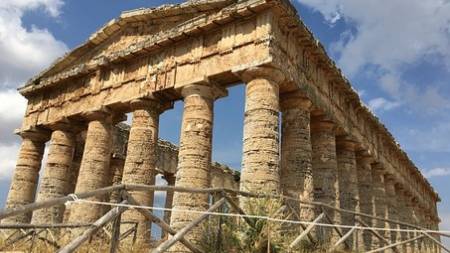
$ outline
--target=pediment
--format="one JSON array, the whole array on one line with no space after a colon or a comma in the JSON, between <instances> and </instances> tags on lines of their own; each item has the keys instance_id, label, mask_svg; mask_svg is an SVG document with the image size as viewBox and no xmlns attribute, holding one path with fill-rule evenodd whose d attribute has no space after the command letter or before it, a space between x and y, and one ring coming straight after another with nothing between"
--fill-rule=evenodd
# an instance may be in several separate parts
<instances>
[{"instance_id":1,"label":"pediment","mask_svg":"<svg viewBox=\"0 0 450 253\"><path fill-rule=\"evenodd\" d=\"M200 16L217 11L235 2L235 0L201 0L197 1L188 1L181 4L169 5L165 5L155 8L145 8L124 12L116 19L110 21L90 37L88 41L57 60L54 64L29 81L25 86L36 84L41 80L58 74L58 73L68 71L75 67L83 66L115 54L119 54L144 42L153 37L158 36L168 30L182 23Z\"/></svg>"}]
</instances>

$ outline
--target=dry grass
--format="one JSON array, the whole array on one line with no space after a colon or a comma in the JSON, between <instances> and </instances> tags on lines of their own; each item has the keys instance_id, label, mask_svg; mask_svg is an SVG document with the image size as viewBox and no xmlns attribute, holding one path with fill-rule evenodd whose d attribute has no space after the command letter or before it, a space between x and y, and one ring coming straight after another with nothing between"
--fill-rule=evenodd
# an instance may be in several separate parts
<instances>
[{"instance_id":1,"label":"dry grass","mask_svg":"<svg viewBox=\"0 0 450 253\"><path fill-rule=\"evenodd\" d=\"M298 225L294 226L277 222L271 222L260 219L252 219L253 225L252 227L242 220L237 220L236 218L220 217L212 217L203 224L203 237L201 247L204 252L213 253L310 253L325 253L327 246L313 244L306 240L302 241L295 249L288 250L290 243L301 233L302 229ZM253 199L247 202L246 207L248 214L283 219L285 215L283 212L278 212L283 205L283 202L278 200L258 199ZM334 251L337 253L346 253L342 251Z\"/></svg>"}]
</instances>

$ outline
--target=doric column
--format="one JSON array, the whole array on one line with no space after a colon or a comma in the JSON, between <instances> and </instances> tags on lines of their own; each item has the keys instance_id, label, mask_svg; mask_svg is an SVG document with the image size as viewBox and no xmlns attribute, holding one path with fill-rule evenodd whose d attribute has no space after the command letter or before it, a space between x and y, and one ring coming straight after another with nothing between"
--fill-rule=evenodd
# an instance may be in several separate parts
<instances>
[{"instance_id":1,"label":"doric column","mask_svg":"<svg viewBox=\"0 0 450 253\"><path fill-rule=\"evenodd\" d=\"M338 203L336 202L337 190L337 171L336 148L335 127L334 123L321 117L313 117L311 121L311 132L312 154L312 161L314 184L314 195L315 201L329 204L338 207ZM330 228L321 228L317 230L319 238L323 239L322 243L327 244L335 242L339 239L338 235ZM336 224L340 224L340 216L338 212L327 209L327 214Z\"/></svg>"},{"instance_id":2,"label":"doric column","mask_svg":"<svg viewBox=\"0 0 450 253\"><path fill-rule=\"evenodd\" d=\"M243 73L242 78L246 83L246 100L243 139L243 146L242 169L240 187L241 191L275 193L279 193L280 187L279 162L279 85L284 79L282 73L276 69L259 67L247 70ZM241 205L245 208L245 201L241 201Z\"/></svg>"},{"instance_id":3,"label":"doric column","mask_svg":"<svg viewBox=\"0 0 450 253\"><path fill-rule=\"evenodd\" d=\"M112 140L111 132L112 130L112 116L105 112L99 112L97 113L91 113L86 115L87 119L89 120L84 150L75 191L75 193L87 192L108 186L110 179L110 163ZM103 206L83 203L77 203L72 205L69 219L69 223L90 223L100 218L104 210ZM88 199L96 201L105 201L108 196L96 196ZM75 234L82 231L72 230Z\"/></svg>"},{"instance_id":4,"label":"doric column","mask_svg":"<svg viewBox=\"0 0 450 253\"><path fill-rule=\"evenodd\" d=\"M118 185L122 183L124 164L125 162L123 158L112 158L110 162L110 170L112 174L112 185ZM114 191L110 193L109 201L113 203L117 203L121 202L121 195L119 191Z\"/></svg>"},{"instance_id":5,"label":"doric column","mask_svg":"<svg viewBox=\"0 0 450 253\"><path fill-rule=\"evenodd\" d=\"M79 171L81 164L84 148L86 131L82 131L82 132L77 134L75 147L74 154L72 162L72 166L70 172L70 183L68 189L69 194L70 193L74 193L76 185L78 178ZM63 221L62 223L68 223L70 214L71 205L66 205L68 206L65 206Z\"/></svg>"},{"instance_id":6,"label":"doric column","mask_svg":"<svg viewBox=\"0 0 450 253\"><path fill-rule=\"evenodd\" d=\"M395 179L393 175L391 174L386 174L384 177L385 190L386 194L387 217L388 219L397 221L399 220L398 213L397 196L395 193ZM399 238L399 237L395 231L390 231L386 233L386 236L389 235L388 239L393 243L395 243ZM390 229L399 229L400 227L399 225L391 222L388 223Z\"/></svg>"},{"instance_id":7,"label":"doric column","mask_svg":"<svg viewBox=\"0 0 450 253\"><path fill-rule=\"evenodd\" d=\"M210 187L211 154L212 150L213 114L214 99L218 97L218 89L212 87L207 84L194 84L183 87L181 91L184 101L184 108L182 125L181 130L178 165L175 186L200 189ZM193 210L206 211L209 205L208 194L198 194L175 192L173 199L173 209ZM171 227L175 230L181 229L199 216L199 214L173 211L171 217ZM198 226L190 232L185 238L196 244L197 244L201 236L201 230ZM168 251L173 252L189 252L182 244L176 244Z\"/></svg>"},{"instance_id":8,"label":"doric column","mask_svg":"<svg viewBox=\"0 0 450 253\"><path fill-rule=\"evenodd\" d=\"M338 180L339 198L340 208L351 211L356 211L359 206L358 184L357 177L356 158L355 147L356 143L346 137L337 137L336 142L337 163L338 169ZM341 213L341 220L343 225L348 225L352 226L355 225L355 217L353 214L345 213ZM347 241L351 248L354 250L355 236L351 236ZM349 229L347 228L342 229L344 235ZM352 234L357 236L357 233Z\"/></svg>"},{"instance_id":9,"label":"doric column","mask_svg":"<svg viewBox=\"0 0 450 253\"><path fill-rule=\"evenodd\" d=\"M174 192L172 191L167 191L166 194L164 207L167 209L168 209L172 208L173 202L173 198ZM170 174L166 174L165 173L164 178L167 182L167 185L170 186L174 186L175 184L175 176ZM171 212L169 211L165 211L164 214L164 221L168 224L170 224L171 216ZM162 238L166 240L168 238L169 234L164 231L162 233Z\"/></svg>"},{"instance_id":10,"label":"doric column","mask_svg":"<svg viewBox=\"0 0 450 253\"><path fill-rule=\"evenodd\" d=\"M122 184L132 184L155 185L157 153L156 152L158 138L159 120L159 116L163 109L160 101L152 100L139 100L132 103L134 109L133 118L128 141L128 146L123 173ZM149 243L151 233L150 231L151 225L142 214L135 210L127 210L122 215L122 222L128 222L137 223L136 243L141 244ZM129 191L130 195L139 203L146 206L153 206L153 199L154 193L150 191ZM122 225L121 228L124 232L135 224L129 224L127 225ZM132 237L127 241L131 242Z\"/></svg>"},{"instance_id":11,"label":"doric column","mask_svg":"<svg viewBox=\"0 0 450 253\"><path fill-rule=\"evenodd\" d=\"M75 134L67 124L63 129L53 131L51 135L50 146L47 161L37 197L37 202L43 201L64 196L71 193L72 176L72 165L76 143ZM33 213L32 224L52 224L61 223L63 220L65 207L64 205L59 205L37 210Z\"/></svg>"},{"instance_id":12,"label":"doric column","mask_svg":"<svg viewBox=\"0 0 450 253\"><path fill-rule=\"evenodd\" d=\"M396 185L396 189L398 208L398 212L399 218L402 222L407 223L411 223L412 218L409 213L407 206L408 198L406 195L406 190L403 185L399 184ZM404 244L402 247L402 252L409 253L413 252L413 247L412 249L411 244ZM400 235L401 240L403 241L411 238L411 237L410 233L406 232L401 232ZM403 229L410 229L410 227L409 226L401 225L400 228Z\"/></svg>"},{"instance_id":13,"label":"doric column","mask_svg":"<svg viewBox=\"0 0 450 253\"><path fill-rule=\"evenodd\" d=\"M20 148L17 162L10 188L6 202L6 208L8 209L32 203L34 202L39 177L39 173L44 152L45 144L49 137L49 132L42 130L34 130L30 131L22 132L19 134L22 138L22 143ZM31 220L31 213L27 213L3 219L1 223L29 223Z\"/></svg>"},{"instance_id":14,"label":"doric column","mask_svg":"<svg viewBox=\"0 0 450 253\"><path fill-rule=\"evenodd\" d=\"M372 168L371 163L373 162L373 158L366 152L358 152L356 158L358 182L359 197L360 199L359 211L366 214L373 215L373 210L374 202L372 184ZM376 239L370 231L363 231L359 232L362 236L359 244L361 248L366 250L373 249L373 243ZM372 218L360 217L368 226L372 226Z\"/></svg>"},{"instance_id":15,"label":"doric column","mask_svg":"<svg viewBox=\"0 0 450 253\"><path fill-rule=\"evenodd\" d=\"M385 171L381 164L375 162L372 166L372 177L373 181L372 188L373 186L374 206L374 216L381 218L386 218L387 214L386 192L385 191L384 175ZM372 222L374 226L380 228L386 228L386 223L381 220L376 219ZM381 240L377 239L375 244L378 248L384 245L384 244ZM385 236L384 231L377 231L381 236Z\"/></svg>"},{"instance_id":16,"label":"doric column","mask_svg":"<svg viewBox=\"0 0 450 253\"><path fill-rule=\"evenodd\" d=\"M287 94L283 94L281 98L282 121L281 160L281 182L282 190L284 195L293 197L301 200L310 202L314 200L314 190L312 170L312 154L310 126L310 114L311 104L310 100L304 97L304 95L297 91ZM310 221L314 219L314 207L296 202L293 202L293 207L299 210L301 221Z\"/></svg>"},{"instance_id":17,"label":"doric column","mask_svg":"<svg viewBox=\"0 0 450 253\"><path fill-rule=\"evenodd\" d=\"M411 193L407 190L408 191L404 191L404 195L405 211L404 221L410 224L414 224L415 222L415 218L413 210L414 208L412 197ZM412 241L411 243L407 244L407 252L417 252L416 247L417 241ZM409 232L409 238L413 238L417 236L415 232ZM409 229L413 229L415 228L409 227L407 228Z\"/></svg>"}]
</instances>

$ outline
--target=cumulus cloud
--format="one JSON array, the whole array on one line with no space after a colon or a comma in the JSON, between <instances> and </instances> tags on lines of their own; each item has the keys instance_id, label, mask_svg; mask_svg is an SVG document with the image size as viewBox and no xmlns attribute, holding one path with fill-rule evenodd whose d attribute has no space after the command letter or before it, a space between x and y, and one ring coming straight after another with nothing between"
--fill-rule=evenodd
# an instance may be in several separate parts
<instances>
[{"instance_id":1,"label":"cumulus cloud","mask_svg":"<svg viewBox=\"0 0 450 253\"><path fill-rule=\"evenodd\" d=\"M444 176L446 176L450 175L450 168L435 168L430 170L429 170L424 173L424 176L428 178Z\"/></svg>"},{"instance_id":2,"label":"cumulus cloud","mask_svg":"<svg viewBox=\"0 0 450 253\"><path fill-rule=\"evenodd\" d=\"M322 13L328 22L334 23L340 18L355 26L356 32L342 49L342 55L340 62L348 73L354 73L363 66L369 64L379 65L391 69L405 63L410 63L420 59L424 56L429 56L435 54L450 58L450 50L449 46L450 40L450 2L443 0L432 0L428 1L414 0L395 0L387 1L369 0L365 1L353 0L300 0L300 2Z\"/></svg>"},{"instance_id":3,"label":"cumulus cloud","mask_svg":"<svg viewBox=\"0 0 450 253\"><path fill-rule=\"evenodd\" d=\"M371 0L364 1L356 0L297 0L300 2L321 13L329 24L333 25L340 20L348 24L349 29L341 34L340 38L331 47L331 52L337 56L339 64L347 74L351 76L362 71L376 73L380 87L394 100L403 105L412 105L418 102L427 107L436 108L444 105L449 106L450 101L441 95L435 84L425 83L419 85L406 82L400 78L406 70L416 64L425 62L447 66L446 70L450 70L450 2L445 0L391 0L387 1ZM385 101L377 100L378 105L392 106Z\"/></svg>"},{"instance_id":4,"label":"cumulus cloud","mask_svg":"<svg viewBox=\"0 0 450 253\"><path fill-rule=\"evenodd\" d=\"M393 109L401 105L399 102L391 101L381 97L377 98L370 100L368 105L369 107L372 111L385 111Z\"/></svg>"},{"instance_id":5,"label":"cumulus cloud","mask_svg":"<svg viewBox=\"0 0 450 253\"><path fill-rule=\"evenodd\" d=\"M22 22L23 15L29 11L40 11L51 17L56 18L60 15L60 11L63 4L62 0L9 0L0 2L0 99L1 103L0 108L0 134L1 138L0 143L0 180L4 180L10 178L16 162L20 139L13 134L14 130L20 126L26 107L26 101L15 89L20 85L46 67L59 56L68 50L67 46L62 42L58 40L47 30L33 26L28 30Z\"/></svg>"},{"instance_id":6,"label":"cumulus cloud","mask_svg":"<svg viewBox=\"0 0 450 253\"><path fill-rule=\"evenodd\" d=\"M46 67L57 57L61 55L68 50L67 46L62 42L56 39L47 29L43 29L33 26L29 29L25 28L22 22L22 18L25 12L42 9L49 15L56 18L60 13L60 8L64 2L57 0L10 0L0 2L0 55L3 55L0 59L0 88L14 88Z\"/></svg>"}]
</instances>

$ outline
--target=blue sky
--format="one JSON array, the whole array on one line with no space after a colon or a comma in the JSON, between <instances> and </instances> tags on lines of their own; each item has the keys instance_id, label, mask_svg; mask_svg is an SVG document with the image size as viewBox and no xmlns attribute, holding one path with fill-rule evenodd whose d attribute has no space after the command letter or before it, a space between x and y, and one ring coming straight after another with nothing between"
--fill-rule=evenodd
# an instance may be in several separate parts
<instances>
[{"instance_id":1,"label":"blue sky","mask_svg":"<svg viewBox=\"0 0 450 253\"><path fill-rule=\"evenodd\" d=\"M362 99L385 124L414 161L422 170L443 199L439 207L444 229L450 230L450 131L450 5L449 1L435 0L424 1L418 0L301 0L293 2L303 19L350 80ZM0 4L0 79L0 155L0 204L4 202L15 162L19 141L11 132L19 126L25 106L24 100L15 92L15 88L47 66L57 57L83 42L94 32L105 23L119 15L121 11L137 8L154 6L181 1L103 0L2 0ZM244 93L242 85L230 89L229 96L218 101L215 108L214 148L213 159L236 168L240 168ZM178 102L174 109L162 114L160 136L173 142L178 143L182 104Z\"/></svg>"}]
</instances>

